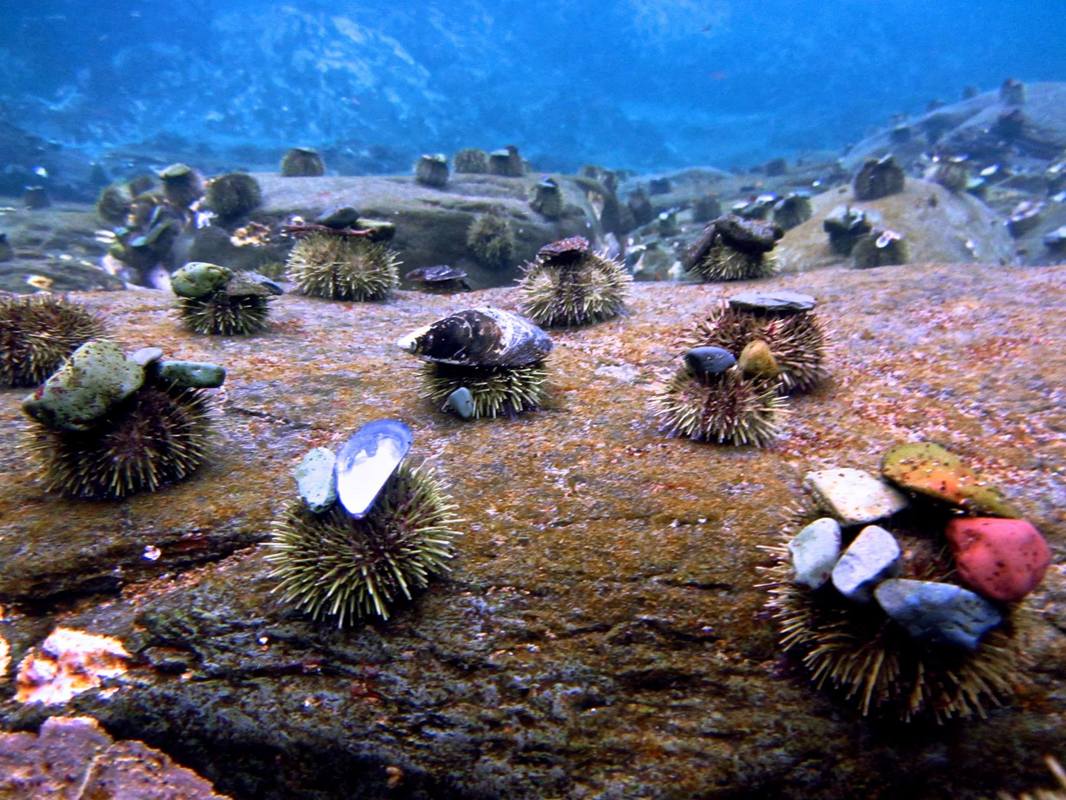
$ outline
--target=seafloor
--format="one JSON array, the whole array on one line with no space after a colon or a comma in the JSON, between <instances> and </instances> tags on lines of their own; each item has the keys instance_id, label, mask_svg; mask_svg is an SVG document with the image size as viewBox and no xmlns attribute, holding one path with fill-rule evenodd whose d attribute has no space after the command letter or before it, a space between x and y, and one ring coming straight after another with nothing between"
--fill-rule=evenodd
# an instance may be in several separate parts
<instances>
[{"instance_id":1,"label":"seafloor","mask_svg":"<svg viewBox=\"0 0 1066 800\"><path fill-rule=\"evenodd\" d=\"M108 317L115 340L128 349L158 343L173 357L221 362L229 369L211 463L187 483L118 503L73 502L45 495L19 450L22 391L1 391L0 594L5 599L0 634L12 650L1 684L0 727L33 730L48 715L82 713L97 717L114 737L144 740L213 781L218 791L242 798L401 798L984 797L1045 783L1044 755L1066 755L1066 409L1065 268L915 264L862 271L832 268L757 283L813 293L832 344L827 383L794 402L781 439L765 451L704 445L662 436L648 406L655 385L677 366L677 338L722 296L756 284L637 284L628 318L555 334L550 407L515 419L465 423L437 412L419 398L419 362L393 346L396 337L447 312L485 303L516 309L514 289L441 296L404 292L385 304L332 303L285 295L275 303L273 330L255 338L199 337L180 329L162 292L76 294ZM877 470L881 452L894 443L919 438L943 443L996 483L1050 541L1056 565L1027 602L1036 619L1026 646L1033 666L1017 675L1014 701L968 721L904 726L864 720L837 696L812 689L799 667L779 651L758 569L789 520L805 471L835 465ZM360 424L382 416L403 418L415 431L414 457L429 460L445 478L466 522L452 573L384 623L367 623L344 633L311 623L273 596L261 545L271 520L295 491L289 471L308 447L337 444ZM57 625L117 637L134 656L126 673L62 706L13 700L17 664Z\"/></svg>"}]
</instances>

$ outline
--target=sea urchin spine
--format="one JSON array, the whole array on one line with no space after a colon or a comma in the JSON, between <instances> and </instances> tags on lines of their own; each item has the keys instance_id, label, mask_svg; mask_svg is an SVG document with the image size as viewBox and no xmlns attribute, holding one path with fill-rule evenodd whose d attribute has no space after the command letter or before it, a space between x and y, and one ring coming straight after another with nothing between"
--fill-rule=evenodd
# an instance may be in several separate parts
<instances>
[{"instance_id":1,"label":"sea urchin spine","mask_svg":"<svg viewBox=\"0 0 1066 800\"><path fill-rule=\"evenodd\" d=\"M41 294L28 297L0 297L0 387L23 387L36 386L56 370L64 359L83 343L103 335L103 324L97 317L83 307L64 298L48 294Z\"/></svg>"},{"instance_id":2,"label":"sea urchin spine","mask_svg":"<svg viewBox=\"0 0 1066 800\"><path fill-rule=\"evenodd\" d=\"M386 299L399 284L399 260L395 252L383 245L364 238L351 238L323 233L315 233L301 240L292 249L287 264L287 275L302 294L344 301L378 301Z\"/></svg>"}]
</instances>

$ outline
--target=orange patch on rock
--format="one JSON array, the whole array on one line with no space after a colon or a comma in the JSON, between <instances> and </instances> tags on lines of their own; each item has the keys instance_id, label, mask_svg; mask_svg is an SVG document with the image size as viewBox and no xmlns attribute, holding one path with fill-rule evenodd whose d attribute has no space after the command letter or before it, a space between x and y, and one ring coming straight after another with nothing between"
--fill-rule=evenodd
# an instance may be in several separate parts
<instances>
[{"instance_id":1,"label":"orange patch on rock","mask_svg":"<svg viewBox=\"0 0 1066 800\"><path fill-rule=\"evenodd\" d=\"M16 680L16 700L23 703L38 702L50 705L67 703L76 694L99 687L105 678L116 677L126 672L130 655L119 641L111 637L61 627L56 629L22 660Z\"/></svg>"}]
</instances>

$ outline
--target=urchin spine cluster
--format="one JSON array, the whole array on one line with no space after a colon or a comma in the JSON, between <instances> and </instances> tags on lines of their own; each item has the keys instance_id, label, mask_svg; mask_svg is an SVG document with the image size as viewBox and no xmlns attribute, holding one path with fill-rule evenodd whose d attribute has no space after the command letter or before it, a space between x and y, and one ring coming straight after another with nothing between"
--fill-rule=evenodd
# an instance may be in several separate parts
<instances>
[{"instance_id":1,"label":"urchin spine cluster","mask_svg":"<svg viewBox=\"0 0 1066 800\"><path fill-rule=\"evenodd\" d=\"M624 309L632 279L619 262L590 252L582 254L576 264L553 264L539 258L529 266L519 286L522 299L522 313L543 326L575 326L597 322L618 316Z\"/></svg>"},{"instance_id":2,"label":"urchin spine cluster","mask_svg":"<svg viewBox=\"0 0 1066 800\"><path fill-rule=\"evenodd\" d=\"M430 402L441 408L450 395L461 387L466 387L471 393L474 406L473 419L485 418L510 417L540 408L546 395L547 367L543 360L520 366L477 367L431 362L423 364L423 391Z\"/></svg>"},{"instance_id":3,"label":"urchin spine cluster","mask_svg":"<svg viewBox=\"0 0 1066 800\"><path fill-rule=\"evenodd\" d=\"M688 269L702 280L709 282L746 280L770 277L776 272L777 265L776 256L772 253L748 253L734 248L719 240L709 247L703 257L690 265Z\"/></svg>"},{"instance_id":4,"label":"urchin spine cluster","mask_svg":"<svg viewBox=\"0 0 1066 800\"><path fill-rule=\"evenodd\" d=\"M1016 642L1020 613L1007 616L1003 626L988 633L975 653L928 647L892 623L874 603L865 609L829 591L813 591L792 581L793 570L786 538L781 544L764 548L773 556L774 564L762 569L769 579L764 585L770 594L766 605L778 627L783 650L799 654L816 687L831 686L856 705L863 715L894 716L905 722L925 715L943 723L946 719L985 715L987 706L997 706L1012 693L1015 677L1024 664L1024 656ZM943 579L950 571L950 566L940 565L922 579Z\"/></svg>"},{"instance_id":5,"label":"urchin spine cluster","mask_svg":"<svg viewBox=\"0 0 1066 800\"><path fill-rule=\"evenodd\" d=\"M697 440L740 446L749 445L763 448L777 437L779 416L786 412L784 398L779 394L777 379L746 377L737 367L701 379L686 365L678 370L654 399L656 411L668 433Z\"/></svg>"},{"instance_id":6,"label":"urchin spine cluster","mask_svg":"<svg viewBox=\"0 0 1066 800\"><path fill-rule=\"evenodd\" d=\"M83 307L64 298L48 294L42 294L26 297L0 297L0 387L26 387L38 385L54 372L65 358L86 341L103 336L104 328L100 319Z\"/></svg>"},{"instance_id":7,"label":"urchin spine cluster","mask_svg":"<svg viewBox=\"0 0 1066 800\"><path fill-rule=\"evenodd\" d=\"M210 430L210 396L201 390L175 387L162 382L144 386L114 408L89 431L79 432L53 430L34 420L23 444L39 463L39 474L48 490L83 499L119 499L141 491L155 491L164 484L184 480L205 461Z\"/></svg>"},{"instance_id":8,"label":"urchin spine cluster","mask_svg":"<svg viewBox=\"0 0 1066 800\"><path fill-rule=\"evenodd\" d=\"M302 294L344 301L384 301L399 284L399 260L395 252L383 245L363 238L350 238L327 234L314 234L298 242L292 249L286 266L288 279L292 281Z\"/></svg>"},{"instance_id":9,"label":"urchin spine cluster","mask_svg":"<svg viewBox=\"0 0 1066 800\"><path fill-rule=\"evenodd\" d=\"M206 335L249 335L264 331L268 326L270 297L255 295L230 296L222 289L203 297L197 298L179 297L177 301L178 314L188 328L196 333Z\"/></svg>"},{"instance_id":10,"label":"urchin spine cluster","mask_svg":"<svg viewBox=\"0 0 1066 800\"><path fill-rule=\"evenodd\" d=\"M374 616L388 619L390 606L400 598L410 599L414 590L425 588L431 576L448 571L448 562L453 556L453 541L462 534L455 529L461 522L437 479L429 470L400 465L365 518L355 519L338 502L321 514L313 514L301 500L292 502L274 526L267 559L273 566L271 575L280 581L275 591L315 619L333 619L341 629L360 618Z\"/></svg>"},{"instance_id":11,"label":"urchin spine cluster","mask_svg":"<svg viewBox=\"0 0 1066 800\"><path fill-rule=\"evenodd\" d=\"M738 310L723 302L708 317L697 325L685 346L717 346L738 354L751 342L757 340L765 341L781 370L780 379L782 389L788 393L809 391L825 378L825 335L817 318L812 312L801 312L785 316L760 315L749 311Z\"/></svg>"}]
</instances>

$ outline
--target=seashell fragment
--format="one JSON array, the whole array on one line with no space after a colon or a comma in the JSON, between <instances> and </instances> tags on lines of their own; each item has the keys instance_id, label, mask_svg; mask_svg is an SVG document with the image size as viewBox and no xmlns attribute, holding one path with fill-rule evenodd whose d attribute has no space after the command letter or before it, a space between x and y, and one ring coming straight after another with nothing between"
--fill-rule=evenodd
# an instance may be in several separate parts
<instances>
[{"instance_id":1,"label":"seashell fragment","mask_svg":"<svg viewBox=\"0 0 1066 800\"><path fill-rule=\"evenodd\" d=\"M336 463L337 494L342 505L355 519L361 519L368 514L377 498L410 449L413 439L412 431L406 424L398 420L375 420L363 426L350 437L337 454Z\"/></svg>"},{"instance_id":2,"label":"seashell fragment","mask_svg":"<svg viewBox=\"0 0 1066 800\"><path fill-rule=\"evenodd\" d=\"M433 362L466 366L491 367L515 367L527 365L544 359L552 349L552 340L542 329L527 319L516 314L491 307L468 309L439 320L402 338L397 344L409 352Z\"/></svg>"}]
</instances>

